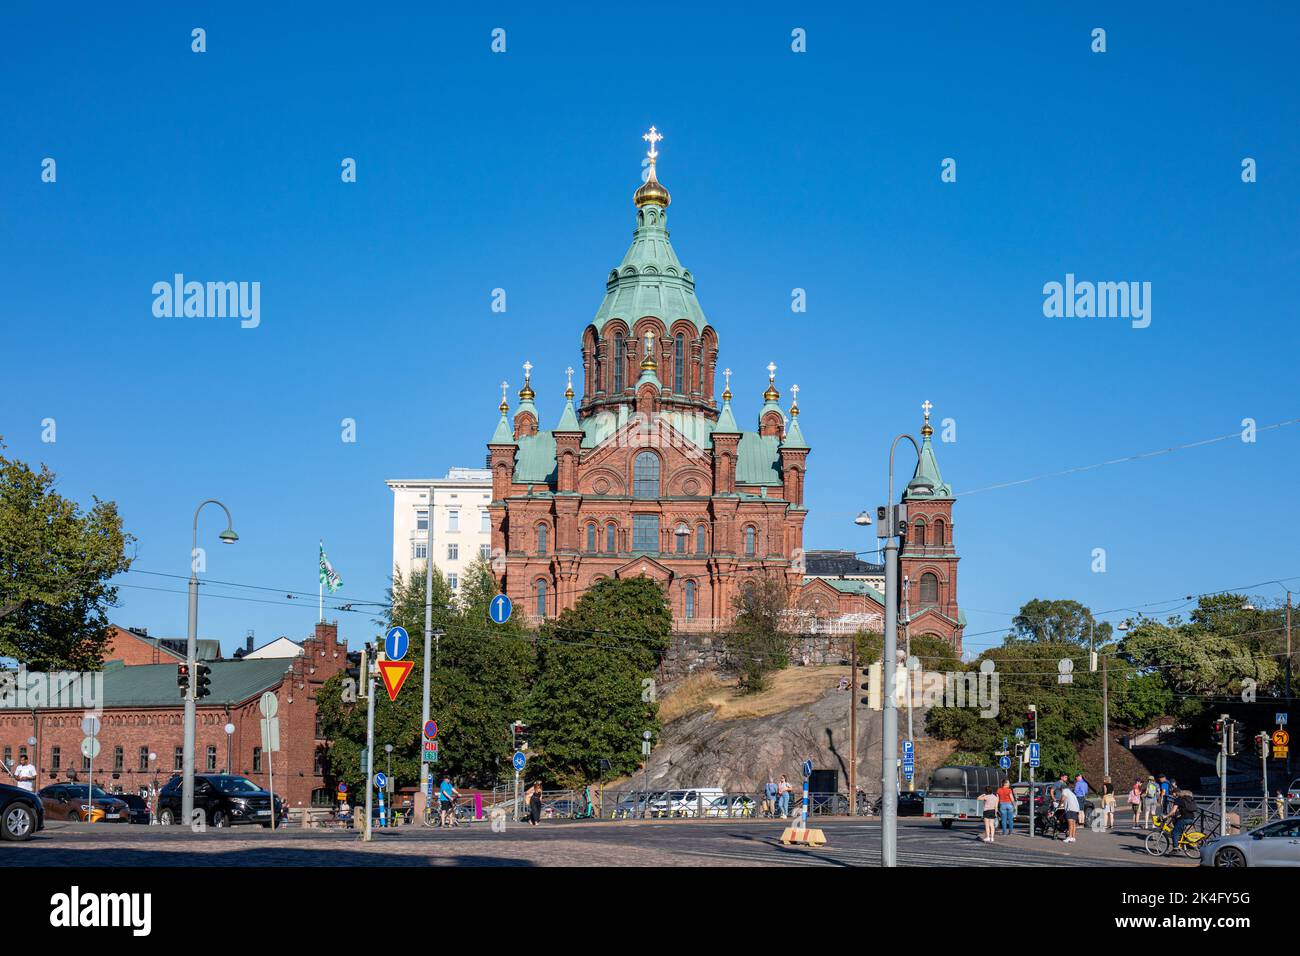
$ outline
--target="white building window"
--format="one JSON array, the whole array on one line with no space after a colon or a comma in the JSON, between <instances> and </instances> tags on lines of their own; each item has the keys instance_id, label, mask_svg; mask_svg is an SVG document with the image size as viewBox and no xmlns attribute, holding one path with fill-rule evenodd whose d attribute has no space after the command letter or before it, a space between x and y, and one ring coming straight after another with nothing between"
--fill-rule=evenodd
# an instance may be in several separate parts
<instances>
[{"instance_id":1,"label":"white building window","mask_svg":"<svg viewBox=\"0 0 1300 956\"><path fill-rule=\"evenodd\" d=\"M491 555L491 546L487 544L483 544L479 546L479 556L484 559L490 559Z\"/></svg>"},{"instance_id":2,"label":"white building window","mask_svg":"<svg viewBox=\"0 0 1300 956\"><path fill-rule=\"evenodd\" d=\"M422 560L427 558L428 554L426 541L413 542L412 549L412 558Z\"/></svg>"},{"instance_id":3,"label":"white building window","mask_svg":"<svg viewBox=\"0 0 1300 956\"><path fill-rule=\"evenodd\" d=\"M428 509L417 509L416 514L416 529L420 531L427 531L429 526L429 513Z\"/></svg>"},{"instance_id":4,"label":"white building window","mask_svg":"<svg viewBox=\"0 0 1300 956\"><path fill-rule=\"evenodd\" d=\"M448 531L455 532L459 531L459 510L450 510L448 513Z\"/></svg>"},{"instance_id":5,"label":"white building window","mask_svg":"<svg viewBox=\"0 0 1300 956\"><path fill-rule=\"evenodd\" d=\"M449 574L447 578L448 586L453 590L457 590L459 586L458 574Z\"/></svg>"},{"instance_id":6,"label":"white building window","mask_svg":"<svg viewBox=\"0 0 1300 956\"><path fill-rule=\"evenodd\" d=\"M447 546L447 559L450 561L455 561L459 559L458 544L452 543Z\"/></svg>"},{"instance_id":7,"label":"white building window","mask_svg":"<svg viewBox=\"0 0 1300 956\"><path fill-rule=\"evenodd\" d=\"M490 516L489 511L481 511L481 528L480 526L481 533L491 533Z\"/></svg>"}]
</instances>

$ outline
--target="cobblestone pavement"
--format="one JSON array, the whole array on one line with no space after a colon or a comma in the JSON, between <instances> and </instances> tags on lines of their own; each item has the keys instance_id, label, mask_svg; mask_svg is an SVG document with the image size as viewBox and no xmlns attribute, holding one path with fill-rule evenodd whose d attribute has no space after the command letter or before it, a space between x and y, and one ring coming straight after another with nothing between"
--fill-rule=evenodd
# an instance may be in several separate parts
<instances>
[{"instance_id":1,"label":"cobblestone pavement","mask_svg":"<svg viewBox=\"0 0 1300 956\"><path fill-rule=\"evenodd\" d=\"M273 833L259 828L239 828L194 834L177 828L56 823L26 844L0 844L0 866L538 866L753 866L757 865L874 866L879 862L880 830L878 821L839 819L819 822L829 842L822 848L792 848L779 845L780 820L692 821L546 822L537 828L511 824L499 834L482 823L445 831L414 826L375 831L375 841L364 844L356 832L288 829ZM899 828L899 863L911 866L1076 866L1195 865L1186 860L1157 861L1143 852L1142 833L1126 829L1102 834L1081 831L1078 843L1070 845L1021 833L990 845L980 842L977 829L969 826L943 830L935 822L903 820Z\"/></svg>"}]
</instances>

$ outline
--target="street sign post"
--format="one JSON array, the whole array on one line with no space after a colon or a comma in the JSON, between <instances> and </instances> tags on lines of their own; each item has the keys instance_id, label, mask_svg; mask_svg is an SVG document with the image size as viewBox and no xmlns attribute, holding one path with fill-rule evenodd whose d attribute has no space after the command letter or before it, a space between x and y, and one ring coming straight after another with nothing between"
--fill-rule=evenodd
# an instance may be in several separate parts
<instances>
[{"instance_id":1,"label":"street sign post","mask_svg":"<svg viewBox=\"0 0 1300 956\"><path fill-rule=\"evenodd\" d=\"M902 744L902 768L905 779L910 783L915 775L914 751L914 742L910 740L904 740ZM852 799L856 800L856 794L852 794Z\"/></svg>"},{"instance_id":2,"label":"street sign post","mask_svg":"<svg viewBox=\"0 0 1300 956\"><path fill-rule=\"evenodd\" d=\"M1008 770L1010 766L1011 761L1009 756L1004 755L999 758L999 764L1000 768L1004 770Z\"/></svg>"},{"instance_id":3,"label":"street sign post","mask_svg":"<svg viewBox=\"0 0 1300 956\"><path fill-rule=\"evenodd\" d=\"M387 823L385 797L385 793L387 782L387 778L384 772L376 772L373 778L373 782L378 791L378 805L379 827L386 827Z\"/></svg>"},{"instance_id":4,"label":"street sign post","mask_svg":"<svg viewBox=\"0 0 1300 956\"><path fill-rule=\"evenodd\" d=\"M100 750L100 745L97 737L101 724L100 719L92 714L86 714L81 721L81 729L85 735L81 747L82 754L88 759L87 806L93 808L93 763ZM87 813L87 820L93 820L93 814Z\"/></svg>"},{"instance_id":5,"label":"street sign post","mask_svg":"<svg viewBox=\"0 0 1300 956\"><path fill-rule=\"evenodd\" d=\"M438 735L438 726L435 720L430 719L423 724L423 733L425 737L430 740L436 739Z\"/></svg>"},{"instance_id":6,"label":"street sign post","mask_svg":"<svg viewBox=\"0 0 1300 956\"><path fill-rule=\"evenodd\" d=\"M263 750L267 760L268 776L268 792L270 796L271 829L277 829L279 821L275 803L273 780L273 754L280 749L278 711L278 699L275 693L268 691L263 693L259 699L259 710L262 714L261 727Z\"/></svg>"},{"instance_id":7,"label":"street sign post","mask_svg":"<svg viewBox=\"0 0 1300 956\"><path fill-rule=\"evenodd\" d=\"M1041 766L1040 757L1040 744L1036 741L1030 741L1028 748L1028 760L1030 768L1037 768Z\"/></svg>"},{"instance_id":8,"label":"street sign post","mask_svg":"<svg viewBox=\"0 0 1300 956\"><path fill-rule=\"evenodd\" d=\"M515 772L514 783L514 818L515 822L519 822L520 782L520 775L526 766L527 758L525 754L522 750L518 750L513 754L512 763Z\"/></svg>"},{"instance_id":9,"label":"street sign post","mask_svg":"<svg viewBox=\"0 0 1300 956\"><path fill-rule=\"evenodd\" d=\"M489 605L489 616L492 623L503 624L510 619L512 611L512 603L509 597L503 593L498 593L491 601Z\"/></svg>"}]
</instances>

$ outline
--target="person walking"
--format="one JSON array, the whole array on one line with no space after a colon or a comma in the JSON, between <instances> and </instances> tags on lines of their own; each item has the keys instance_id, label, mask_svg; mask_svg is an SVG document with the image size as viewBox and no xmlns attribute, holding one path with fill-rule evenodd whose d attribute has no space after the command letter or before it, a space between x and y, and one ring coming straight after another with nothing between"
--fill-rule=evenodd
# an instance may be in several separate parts
<instances>
[{"instance_id":1,"label":"person walking","mask_svg":"<svg viewBox=\"0 0 1300 956\"><path fill-rule=\"evenodd\" d=\"M779 815L782 818L787 818L789 814L792 786L787 779L786 774L781 774L778 785Z\"/></svg>"},{"instance_id":2,"label":"person walking","mask_svg":"<svg viewBox=\"0 0 1300 956\"><path fill-rule=\"evenodd\" d=\"M1141 814L1141 805L1143 794L1143 787L1141 779L1136 779L1128 794L1127 801L1132 812L1132 824L1135 829L1138 828Z\"/></svg>"},{"instance_id":3,"label":"person walking","mask_svg":"<svg viewBox=\"0 0 1300 956\"><path fill-rule=\"evenodd\" d=\"M1103 829L1108 830L1114 830L1114 818L1116 803L1114 788L1111 777L1107 775L1103 778L1102 795Z\"/></svg>"},{"instance_id":4,"label":"person walking","mask_svg":"<svg viewBox=\"0 0 1300 956\"><path fill-rule=\"evenodd\" d=\"M778 793L777 785L769 773L769 778L764 790L762 813L764 817L771 818L775 816Z\"/></svg>"},{"instance_id":5,"label":"person walking","mask_svg":"<svg viewBox=\"0 0 1300 956\"><path fill-rule=\"evenodd\" d=\"M1003 779L996 793L998 809L1000 820L1000 832L1005 835L1011 835L1014 831L1015 798L1008 779Z\"/></svg>"},{"instance_id":6,"label":"person walking","mask_svg":"<svg viewBox=\"0 0 1300 956\"><path fill-rule=\"evenodd\" d=\"M1164 774L1160 774L1157 781L1159 791L1158 795L1159 813L1163 816L1168 814L1170 798L1170 782Z\"/></svg>"},{"instance_id":7,"label":"person walking","mask_svg":"<svg viewBox=\"0 0 1300 956\"><path fill-rule=\"evenodd\" d=\"M439 805L440 825L445 828L454 822L454 801L460 795L451 782L449 776L444 776L439 788Z\"/></svg>"},{"instance_id":8,"label":"person walking","mask_svg":"<svg viewBox=\"0 0 1300 956\"><path fill-rule=\"evenodd\" d=\"M542 788L541 781L539 780L534 782L533 786L529 794L528 801L529 812L528 817L530 825L535 826L539 826L542 816Z\"/></svg>"},{"instance_id":9,"label":"person walking","mask_svg":"<svg viewBox=\"0 0 1300 956\"><path fill-rule=\"evenodd\" d=\"M1148 776L1143 792L1142 809L1142 827L1149 830L1154 826L1157 809L1157 803L1160 791L1154 777Z\"/></svg>"},{"instance_id":10,"label":"person walking","mask_svg":"<svg viewBox=\"0 0 1300 956\"><path fill-rule=\"evenodd\" d=\"M1079 824L1085 826L1087 822L1085 818L1086 810L1086 798L1090 789L1089 785L1081 773L1076 776L1073 790L1079 803L1078 820Z\"/></svg>"},{"instance_id":11,"label":"person walking","mask_svg":"<svg viewBox=\"0 0 1300 956\"><path fill-rule=\"evenodd\" d=\"M982 787L979 799L982 811L984 830L983 842L994 843L994 832L998 811L998 798L992 787L986 784Z\"/></svg>"}]
</instances>

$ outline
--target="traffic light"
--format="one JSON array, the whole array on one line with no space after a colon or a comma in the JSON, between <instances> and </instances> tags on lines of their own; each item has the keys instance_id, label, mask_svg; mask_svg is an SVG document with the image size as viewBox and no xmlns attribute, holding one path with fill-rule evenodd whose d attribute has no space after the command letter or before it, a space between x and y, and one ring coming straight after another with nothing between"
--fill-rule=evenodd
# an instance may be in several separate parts
<instances>
[{"instance_id":1,"label":"traffic light","mask_svg":"<svg viewBox=\"0 0 1300 956\"><path fill-rule=\"evenodd\" d=\"M190 677L188 665L184 664L177 665L177 684L180 692L180 696L183 700L188 696L190 685Z\"/></svg>"},{"instance_id":2,"label":"traffic light","mask_svg":"<svg viewBox=\"0 0 1300 956\"><path fill-rule=\"evenodd\" d=\"M1238 747L1244 743L1245 739L1245 728L1243 722L1236 720L1229 720L1227 723L1228 741L1227 746L1227 753L1235 756L1238 752Z\"/></svg>"},{"instance_id":3,"label":"traffic light","mask_svg":"<svg viewBox=\"0 0 1300 956\"><path fill-rule=\"evenodd\" d=\"M210 695L210 665L203 663L196 663L195 688L194 695L197 700Z\"/></svg>"},{"instance_id":4,"label":"traffic light","mask_svg":"<svg viewBox=\"0 0 1300 956\"><path fill-rule=\"evenodd\" d=\"M512 725L514 748L516 750L522 750L527 746L528 740L528 727L520 721L515 721Z\"/></svg>"},{"instance_id":5,"label":"traffic light","mask_svg":"<svg viewBox=\"0 0 1300 956\"><path fill-rule=\"evenodd\" d=\"M1225 724L1225 720L1215 720L1212 724L1212 739L1215 744L1221 748L1224 742Z\"/></svg>"}]
</instances>

